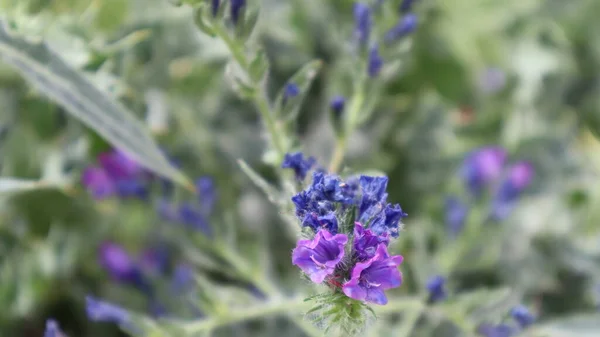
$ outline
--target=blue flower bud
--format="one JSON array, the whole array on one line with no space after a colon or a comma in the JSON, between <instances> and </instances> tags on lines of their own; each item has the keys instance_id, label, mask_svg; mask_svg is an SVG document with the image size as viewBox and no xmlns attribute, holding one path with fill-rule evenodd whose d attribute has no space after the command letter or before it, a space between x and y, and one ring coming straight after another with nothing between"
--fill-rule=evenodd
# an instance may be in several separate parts
<instances>
[{"instance_id":1,"label":"blue flower bud","mask_svg":"<svg viewBox=\"0 0 600 337\"><path fill-rule=\"evenodd\" d=\"M234 25L237 25L241 11L246 4L246 0L231 0L230 6L231 14L231 18Z\"/></svg>"},{"instance_id":2,"label":"blue flower bud","mask_svg":"<svg viewBox=\"0 0 600 337\"><path fill-rule=\"evenodd\" d=\"M299 95L300 91L299 87L294 83L288 83L287 85L286 83L284 94L284 100L295 97Z\"/></svg>"},{"instance_id":3,"label":"blue flower bud","mask_svg":"<svg viewBox=\"0 0 600 337\"><path fill-rule=\"evenodd\" d=\"M446 279L440 275L436 275L429 279L426 285L426 287L429 292L429 301L432 303L438 302L444 300L447 296L445 287Z\"/></svg>"},{"instance_id":4,"label":"blue flower bud","mask_svg":"<svg viewBox=\"0 0 600 337\"><path fill-rule=\"evenodd\" d=\"M44 334L44 337L61 337L62 335L57 322L56 321L52 319L48 319L46 322L46 326Z\"/></svg>"},{"instance_id":5,"label":"blue flower bud","mask_svg":"<svg viewBox=\"0 0 600 337\"><path fill-rule=\"evenodd\" d=\"M399 9L401 13L405 13L409 12L412 8L415 2L415 0L403 0L399 8Z\"/></svg>"},{"instance_id":6,"label":"blue flower bud","mask_svg":"<svg viewBox=\"0 0 600 337\"><path fill-rule=\"evenodd\" d=\"M445 205L445 220L448 231L450 235L454 237L458 235L461 231L464 226L469 210L468 206L463 203L458 197L454 196L450 196L446 198Z\"/></svg>"},{"instance_id":7,"label":"blue flower bud","mask_svg":"<svg viewBox=\"0 0 600 337\"><path fill-rule=\"evenodd\" d=\"M345 107L345 98L342 96L338 95L333 98L330 103L330 107L331 109L334 113L336 117L338 117L342 114Z\"/></svg>"},{"instance_id":8,"label":"blue flower bud","mask_svg":"<svg viewBox=\"0 0 600 337\"><path fill-rule=\"evenodd\" d=\"M386 43L390 43L398 40L408 35L413 32L416 28L418 24L418 17L414 14L407 14L402 18L398 24L391 29L385 34L384 39Z\"/></svg>"},{"instance_id":9,"label":"blue flower bud","mask_svg":"<svg viewBox=\"0 0 600 337\"><path fill-rule=\"evenodd\" d=\"M377 77L379 74L383 65L383 60L379 54L379 50L377 45L376 45L371 48L371 49L369 53L368 62L368 73L371 78Z\"/></svg>"},{"instance_id":10,"label":"blue flower bud","mask_svg":"<svg viewBox=\"0 0 600 337\"><path fill-rule=\"evenodd\" d=\"M358 2L354 6L354 15L355 25L354 38L361 46L367 43L371 32L372 24L371 10L368 5Z\"/></svg>"},{"instance_id":11,"label":"blue flower bud","mask_svg":"<svg viewBox=\"0 0 600 337\"><path fill-rule=\"evenodd\" d=\"M88 318L92 321L99 322L110 322L118 324L126 324L130 322L130 317L128 312L120 307L97 299L91 296L86 296L86 310Z\"/></svg>"},{"instance_id":12,"label":"blue flower bud","mask_svg":"<svg viewBox=\"0 0 600 337\"><path fill-rule=\"evenodd\" d=\"M518 323L521 328L525 328L534 323L535 319L535 318L531 313L525 306L521 305L520 305L513 308L510 313L513 319Z\"/></svg>"}]
</instances>

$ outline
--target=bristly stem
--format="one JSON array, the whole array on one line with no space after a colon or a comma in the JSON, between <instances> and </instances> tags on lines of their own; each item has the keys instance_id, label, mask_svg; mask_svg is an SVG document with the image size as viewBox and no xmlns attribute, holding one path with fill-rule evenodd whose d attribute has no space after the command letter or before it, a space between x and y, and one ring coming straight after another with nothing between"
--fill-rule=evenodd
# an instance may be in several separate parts
<instances>
[{"instance_id":1,"label":"bristly stem","mask_svg":"<svg viewBox=\"0 0 600 337\"><path fill-rule=\"evenodd\" d=\"M362 81L359 81L355 88L354 94L351 100L348 112L341 132L337 139L331 161L329 167L329 171L332 173L336 173L340 168L344 158L347 148L348 137L353 133L358 123L357 121L364 103L365 97Z\"/></svg>"},{"instance_id":2,"label":"bristly stem","mask_svg":"<svg viewBox=\"0 0 600 337\"><path fill-rule=\"evenodd\" d=\"M253 80L251 80L255 90L252 99L258 111L265 123L266 127L278 156L278 163L282 160L286 152L285 146L278 128L277 123L273 116L268 98L263 86ZM236 62L241 66L248 75L250 66L243 48L232 39L227 32L219 27L215 27L215 32L222 40L225 43Z\"/></svg>"}]
</instances>

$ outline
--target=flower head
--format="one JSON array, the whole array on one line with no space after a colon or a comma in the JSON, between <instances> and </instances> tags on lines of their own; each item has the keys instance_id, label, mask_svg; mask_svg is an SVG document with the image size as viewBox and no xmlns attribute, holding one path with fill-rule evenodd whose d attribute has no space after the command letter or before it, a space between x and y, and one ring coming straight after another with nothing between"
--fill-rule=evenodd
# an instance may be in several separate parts
<instances>
[{"instance_id":1,"label":"flower head","mask_svg":"<svg viewBox=\"0 0 600 337\"><path fill-rule=\"evenodd\" d=\"M414 14L407 14L392 28L385 34L384 39L386 43L390 43L401 39L415 31L417 27L418 23L418 17Z\"/></svg>"},{"instance_id":2,"label":"flower head","mask_svg":"<svg viewBox=\"0 0 600 337\"><path fill-rule=\"evenodd\" d=\"M299 240L292 254L292 263L300 268L303 272L307 274L314 283L322 283L328 275L333 274L336 266L344 256L344 246L348 240L346 234L339 234L333 235L326 230L320 230L312 240Z\"/></svg>"},{"instance_id":3,"label":"flower head","mask_svg":"<svg viewBox=\"0 0 600 337\"><path fill-rule=\"evenodd\" d=\"M189 202L186 202L181 204L178 208L178 216L177 221L190 228L201 232L208 236L212 236L212 229L210 226L206 217L197 206Z\"/></svg>"},{"instance_id":4,"label":"flower head","mask_svg":"<svg viewBox=\"0 0 600 337\"><path fill-rule=\"evenodd\" d=\"M115 305L97 299L91 296L86 296L86 310L88 318L93 321L100 322L112 322L118 324L125 324L130 322L130 318L129 313L125 310Z\"/></svg>"},{"instance_id":5,"label":"flower head","mask_svg":"<svg viewBox=\"0 0 600 337\"><path fill-rule=\"evenodd\" d=\"M477 195L489 184L499 178L502 172L507 156L507 152L503 149L499 147L486 147L476 150L467 156L461 169L461 175L470 191L474 194Z\"/></svg>"},{"instance_id":6,"label":"flower head","mask_svg":"<svg viewBox=\"0 0 600 337\"><path fill-rule=\"evenodd\" d=\"M515 307L509 312L514 320L518 323L521 328L525 328L529 326L535 322L535 318L533 314L532 315L529 309L522 305L520 305Z\"/></svg>"},{"instance_id":7,"label":"flower head","mask_svg":"<svg viewBox=\"0 0 600 337\"><path fill-rule=\"evenodd\" d=\"M147 293L151 293L151 288L138 265L125 250L122 246L111 242L104 242L99 249L99 258L100 264L116 281L132 285Z\"/></svg>"},{"instance_id":8,"label":"flower head","mask_svg":"<svg viewBox=\"0 0 600 337\"><path fill-rule=\"evenodd\" d=\"M447 295L445 287L446 280L443 276L437 275L429 279L426 285L426 287L429 292L429 301L433 303L438 302L445 299Z\"/></svg>"},{"instance_id":9,"label":"flower head","mask_svg":"<svg viewBox=\"0 0 600 337\"><path fill-rule=\"evenodd\" d=\"M110 177L116 180L119 179L129 179L137 177L146 172L141 165L140 165L127 154L120 150L116 149L109 152L101 153L98 157L101 167L105 170Z\"/></svg>"},{"instance_id":10,"label":"flower head","mask_svg":"<svg viewBox=\"0 0 600 337\"><path fill-rule=\"evenodd\" d=\"M399 8L399 10L401 13L405 13L410 12L416 0L403 0Z\"/></svg>"},{"instance_id":11,"label":"flower head","mask_svg":"<svg viewBox=\"0 0 600 337\"><path fill-rule=\"evenodd\" d=\"M370 229L364 229L361 223L356 222L354 229L354 238L353 245L354 251L356 258L360 261L364 261L372 258L375 254L379 245L383 243L387 246L389 243L389 238L387 234L379 235L374 234Z\"/></svg>"},{"instance_id":12,"label":"flower head","mask_svg":"<svg viewBox=\"0 0 600 337\"><path fill-rule=\"evenodd\" d=\"M389 257L386 246L383 242L378 247L374 256L370 259L363 262L358 262L351 271L351 279L343 285L342 290L349 297L358 300L383 305L387 303L387 298L384 291L393 288L400 286L402 282L402 276L398 268L403 259L400 255Z\"/></svg>"},{"instance_id":13,"label":"flower head","mask_svg":"<svg viewBox=\"0 0 600 337\"><path fill-rule=\"evenodd\" d=\"M369 39L373 22L372 24L371 10L368 5L360 2L354 3L354 19L355 23L354 36L355 39L358 44L363 45L367 43Z\"/></svg>"},{"instance_id":14,"label":"flower head","mask_svg":"<svg viewBox=\"0 0 600 337\"><path fill-rule=\"evenodd\" d=\"M44 337L62 337L63 335L60 330L59 327L58 323L54 320L49 318L46 322L46 326L44 334Z\"/></svg>"},{"instance_id":15,"label":"flower head","mask_svg":"<svg viewBox=\"0 0 600 337\"><path fill-rule=\"evenodd\" d=\"M199 202L202 213L208 216L213 210L217 200L217 194L214 181L211 177L204 176L199 178L195 181L195 185L198 192L200 198Z\"/></svg>"},{"instance_id":16,"label":"flower head","mask_svg":"<svg viewBox=\"0 0 600 337\"><path fill-rule=\"evenodd\" d=\"M286 154L282 163L281 167L284 168L292 169L294 172L297 180L301 181L304 180L309 170L313 167L317 160L313 157L309 157L305 159L301 152L297 152L295 153L290 153Z\"/></svg>"},{"instance_id":17,"label":"flower head","mask_svg":"<svg viewBox=\"0 0 600 337\"><path fill-rule=\"evenodd\" d=\"M384 62L380 54L379 53L379 49L377 45L374 46L370 48L368 59L368 67L367 65L368 75L372 78L374 78L378 76L383 66Z\"/></svg>"}]
</instances>

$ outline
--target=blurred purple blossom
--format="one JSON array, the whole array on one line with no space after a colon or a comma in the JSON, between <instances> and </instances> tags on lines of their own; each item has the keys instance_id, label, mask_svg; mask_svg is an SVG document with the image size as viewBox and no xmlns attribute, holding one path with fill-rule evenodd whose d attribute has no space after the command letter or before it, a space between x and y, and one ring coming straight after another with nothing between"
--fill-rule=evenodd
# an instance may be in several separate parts
<instances>
[{"instance_id":1,"label":"blurred purple blossom","mask_svg":"<svg viewBox=\"0 0 600 337\"><path fill-rule=\"evenodd\" d=\"M60 330L59 327L58 323L54 320L49 318L46 322L46 326L45 330L44 335L43 337L62 337L63 335Z\"/></svg>"},{"instance_id":2,"label":"blurred purple blossom","mask_svg":"<svg viewBox=\"0 0 600 337\"><path fill-rule=\"evenodd\" d=\"M449 234L454 237L459 234L464 226L467 217L469 212L469 207L462 201L456 196L447 196L445 203L445 221Z\"/></svg>"},{"instance_id":3,"label":"blurred purple blossom","mask_svg":"<svg viewBox=\"0 0 600 337\"><path fill-rule=\"evenodd\" d=\"M499 220L505 219L511 212L514 207L517 200L523 191L531 184L535 172L533 166L527 162L518 162L509 168L506 177L501 184L494 197L492 204L492 218Z\"/></svg>"},{"instance_id":4,"label":"blurred purple blossom","mask_svg":"<svg viewBox=\"0 0 600 337\"><path fill-rule=\"evenodd\" d=\"M499 178L501 174L507 158L507 152L503 149L499 147L483 147L471 152L465 159L461 171L461 175L467 187L473 195L478 195L491 183Z\"/></svg>"},{"instance_id":5,"label":"blurred purple blossom","mask_svg":"<svg viewBox=\"0 0 600 337\"><path fill-rule=\"evenodd\" d=\"M374 78L378 76L383 66L384 62L380 54L379 53L379 48L376 44L370 48L368 58L368 63L367 67L368 75L372 78Z\"/></svg>"},{"instance_id":6,"label":"blurred purple blossom","mask_svg":"<svg viewBox=\"0 0 600 337\"><path fill-rule=\"evenodd\" d=\"M445 288L446 280L443 276L437 275L430 278L427 282L426 287L429 293L429 298L428 300L432 303L438 302L443 300L447 298L447 293Z\"/></svg>"},{"instance_id":7,"label":"blurred purple blossom","mask_svg":"<svg viewBox=\"0 0 600 337\"><path fill-rule=\"evenodd\" d=\"M354 11L354 19L355 23L354 36L355 41L360 45L364 45L368 42L371 32L372 24L372 17L371 10L368 5L357 1L354 5L353 13Z\"/></svg>"},{"instance_id":8,"label":"blurred purple blossom","mask_svg":"<svg viewBox=\"0 0 600 337\"><path fill-rule=\"evenodd\" d=\"M86 296L86 310L88 318L92 321L99 322L110 322L115 323L120 325L130 323L130 316L128 312L120 307L110 303L99 300L91 296Z\"/></svg>"},{"instance_id":9,"label":"blurred purple blossom","mask_svg":"<svg viewBox=\"0 0 600 337\"><path fill-rule=\"evenodd\" d=\"M414 14L411 13L406 15L392 28L385 34L384 39L385 43L391 43L399 40L410 34L416 30L418 23L418 17Z\"/></svg>"},{"instance_id":10,"label":"blurred purple blossom","mask_svg":"<svg viewBox=\"0 0 600 337\"><path fill-rule=\"evenodd\" d=\"M530 312L528 308L522 305L519 305L511 309L510 313L513 319L518 323L521 328L525 328L531 325L535 322L535 316Z\"/></svg>"}]
</instances>

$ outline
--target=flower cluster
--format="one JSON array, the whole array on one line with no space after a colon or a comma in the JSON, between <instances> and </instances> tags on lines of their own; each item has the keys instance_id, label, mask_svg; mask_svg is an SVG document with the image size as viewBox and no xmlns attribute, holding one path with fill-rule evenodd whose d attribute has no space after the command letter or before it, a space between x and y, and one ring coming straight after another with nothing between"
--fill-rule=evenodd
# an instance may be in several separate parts
<instances>
[{"instance_id":1,"label":"flower cluster","mask_svg":"<svg viewBox=\"0 0 600 337\"><path fill-rule=\"evenodd\" d=\"M389 240L398 236L402 218L406 216L399 205L387 202L387 177L373 177L369 176L351 177L345 181L340 177L320 171L314 171L310 185L306 189L291 197L296 209L296 214L307 238L299 240L292 254L292 263L297 266L315 283L326 283L336 292L359 301L383 305L388 302L384 290L399 287L403 279L398 267L402 261L402 255L391 256L388 251Z\"/></svg>"},{"instance_id":2,"label":"flower cluster","mask_svg":"<svg viewBox=\"0 0 600 337\"><path fill-rule=\"evenodd\" d=\"M521 161L508 165L508 153L500 147L483 147L472 152L465 158L460 171L460 175L469 194L472 198L481 199L485 193L489 193L491 197L490 211L489 215L491 219L499 221L508 217L513 209L521 194L532 182L534 175L534 168L529 162ZM446 198L446 222L451 233L456 234L461 230L469 213L469 206L457 196L452 195Z\"/></svg>"}]
</instances>

